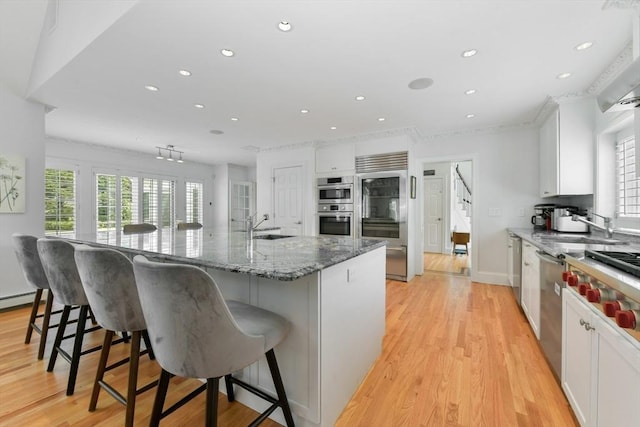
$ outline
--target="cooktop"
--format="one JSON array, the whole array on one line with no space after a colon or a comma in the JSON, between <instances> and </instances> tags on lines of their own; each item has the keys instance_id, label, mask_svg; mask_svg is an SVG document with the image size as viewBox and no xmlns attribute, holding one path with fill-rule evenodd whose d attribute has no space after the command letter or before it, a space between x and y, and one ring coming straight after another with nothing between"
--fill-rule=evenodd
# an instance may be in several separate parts
<instances>
[{"instance_id":1,"label":"cooktop","mask_svg":"<svg viewBox=\"0 0 640 427\"><path fill-rule=\"evenodd\" d=\"M623 271L640 278L640 252L627 252L605 251L601 251L585 250L585 256L607 265Z\"/></svg>"}]
</instances>

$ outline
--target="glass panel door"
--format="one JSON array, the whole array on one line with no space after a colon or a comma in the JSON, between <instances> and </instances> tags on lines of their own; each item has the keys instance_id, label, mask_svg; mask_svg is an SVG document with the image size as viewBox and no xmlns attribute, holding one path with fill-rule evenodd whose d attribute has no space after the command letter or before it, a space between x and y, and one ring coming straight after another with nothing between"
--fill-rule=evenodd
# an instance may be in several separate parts
<instances>
[{"instance_id":1,"label":"glass panel door","mask_svg":"<svg viewBox=\"0 0 640 427\"><path fill-rule=\"evenodd\" d=\"M362 185L362 237L393 238L400 238L400 177L385 177L383 178L363 178L361 183Z\"/></svg>"}]
</instances>

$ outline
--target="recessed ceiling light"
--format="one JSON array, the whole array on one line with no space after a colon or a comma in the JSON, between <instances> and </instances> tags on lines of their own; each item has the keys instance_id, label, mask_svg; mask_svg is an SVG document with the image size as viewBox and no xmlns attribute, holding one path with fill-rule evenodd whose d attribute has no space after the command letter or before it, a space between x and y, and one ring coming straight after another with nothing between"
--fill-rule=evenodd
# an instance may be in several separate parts
<instances>
[{"instance_id":1,"label":"recessed ceiling light","mask_svg":"<svg viewBox=\"0 0 640 427\"><path fill-rule=\"evenodd\" d=\"M408 86L410 88L416 90L426 89L432 85L434 81L430 78L419 78L410 82Z\"/></svg>"},{"instance_id":2,"label":"recessed ceiling light","mask_svg":"<svg viewBox=\"0 0 640 427\"><path fill-rule=\"evenodd\" d=\"M467 95L471 95L476 93L476 90L474 89L468 89L470 90L466 90L465 93Z\"/></svg>"},{"instance_id":3,"label":"recessed ceiling light","mask_svg":"<svg viewBox=\"0 0 640 427\"><path fill-rule=\"evenodd\" d=\"M220 51L222 55L226 57L230 57L234 56L234 52L232 50L228 49L223 49Z\"/></svg>"},{"instance_id":4,"label":"recessed ceiling light","mask_svg":"<svg viewBox=\"0 0 640 427\"><path fill-rule=\"evenodd\" d=\"M206 107L202 104L194 104L194 107L199 109L203 109Z\"/></svg>"},{"instance_id":5,"label":"recessed ceiling light","mask_svg":"<svg viewBox=\"0 0 640 427\"><path fill-rule=\"evenodd\" d=\"M158 91L159 89L158 87L151 85L146 85L143 87L148 90L154 92Z\"/></svg>"},{"instance_id":6,"label":"recessed ceiling light","mask_svg":"<svg viewBox=\"0 0 640 427\"><path fill-rule=\"evenodd\" d=\"M331 126L330 128L331 130L335 130L338 128L335 126Z\"/></svg>"},{"instance_id":7,"label":"recessed ceiling light","mask_svg":"<svg viewBox=\"0 0 640 427\"><path fill-rule=\"evenodd\" d=\"M305 109L301 109L300 111L302 114L306 114L309 113L309 110Z\"/></svg>"},{"instance_id":8,"label":"recessed ceiling light","mask_svg":"<svg viewBox=\"0 0 640 427\"><path fill-rule=\"evenodd\" d=\"M283 20L278 23L278 27L281 31L286 32L288 32L292 30L292 24L287 21Z\"/></svg>"},{"instance_id":9,"label":"recessed ceiling light","mask_svg":"<svg viewBox=\"0 0 640 427\"><path fill-rule=\"evenodd\" d=\"M213 129L215 130L210 130L209 133L216 135L220 135L224 133L224 132L220 130L217 130Z\"/></svg>"},{"instance_id":10,"label":"recessed ceiling light","mask_svg":"<svg viewBox=\"0 0 640 427\"><path fill-rule=\"evenodd\" d=\"M558 79L565 79L571 76L572 74L568 72L566 72L558 75L557 76Z\"/></svg>"},{"instance_id":11,"label":"recessed ceiling light","mask_svg":"<svg viewBox=\"0 0 640 427\"><path fill-rule=\"evenodd\" d=\"M236 117L231 117L231 120L234 121L238 121L238 118Z\"/></svg>"},{"instance_id":12,"label":"recessed ceiling light","mask_svg":"<svg viewBox=\"0 0 640 427\"><path fill-rule=\"evenodd\" d=\"M475 114L468 114L467 113L466 118L474 118L475 116Z\"/></svg>"},{"instance_id":13,"label":"recessed ceiling light","mask_svg":"<svg viewBox=\"0 0 640 427\"><path fill-rule=\"evenodd\" d=\"M183 76L190 76L193 74L190 71L186 70L182 69L184 70L179 70L179 74Z\"/></svg>"},{"instance_id":14,"label":"recessed ceiling light","mask_svg":"<svg viewBox=\"0 0 640 427\"><path fill-rule=\"evenodd\" d=\"M586 50L587 49L593 46L593 42L588 42L588 41L575 46L575 48L574 49L578 51Z\"/></svg>"},{"instance_id":15,"label":"recessed ceiling light","mask_svg":"<svg viewBox=\"0 0 640 427\"><path fill-rule=\"evenodd\" d=\"M357 101L361 101L365 100L365 96L359 95L360 96L356 96L355 99Z\"/></svg>"},{"instance_id":16,"label":"recessed ceiling light","mask_svg":"<svg viewBox=\"0 0 640 427\"><path fill-rule=\"evenodd\" d=\"M376 119L381 122L386 120L385 119L384 117L379 117L381 118Z\"/></svg>"},{"instance_id":17,"label":"recessed ceiling light","mask_svg":"<svg viewBox=\"0 0 640 427\"><path fill-rule=\"evenodd\" d=\"M477 50L475 49L470 49L462 52L461 56L466 58L471 57L477 54Z\"/></svg>"}]
</instances>

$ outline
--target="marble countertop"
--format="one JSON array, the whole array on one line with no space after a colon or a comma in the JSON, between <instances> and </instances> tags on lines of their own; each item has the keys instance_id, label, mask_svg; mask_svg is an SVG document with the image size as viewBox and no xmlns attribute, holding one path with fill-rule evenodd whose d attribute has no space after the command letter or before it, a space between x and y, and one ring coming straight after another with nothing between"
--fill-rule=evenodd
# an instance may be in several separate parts
<instances>
[{"instance_id":1,"label":"marble countertop","mask_svg":"<svg viewBox=\"0 0 640 427\"><path fill-rule=\"evenodd\" d=\"M553 256L569 255L575 258L579 258L583 256L585 250L606 251L640 251L640 244L631 238L626 244L597 244L571 243L563 242L562 238L569 236L577 237L581 236L599 238L599 235L575 233L562 233L551 231L540 231L529 228L509 228L506 230L529 242L543 251Z\"/></svg>"},{"instance_id":2,"label":"marble countertop","mask_svg":"<svg viewBox=\"0 0 640 427\"><path fill-rule=\"evenodd\" d=\"M232 232L203 228L198 230L188 230L162 229L150 233L126 234L116 231L87 234L78 234L72 237L62 236L75 243L83 243L114 248L130 253L144 255L151 258L190 264L232 272L248 274L283 281L292 281L386 245L386 241L338 237L318 237L296 236L273 240L258 238L249 243L244 232Z\"/></svg>"}]
</instances>

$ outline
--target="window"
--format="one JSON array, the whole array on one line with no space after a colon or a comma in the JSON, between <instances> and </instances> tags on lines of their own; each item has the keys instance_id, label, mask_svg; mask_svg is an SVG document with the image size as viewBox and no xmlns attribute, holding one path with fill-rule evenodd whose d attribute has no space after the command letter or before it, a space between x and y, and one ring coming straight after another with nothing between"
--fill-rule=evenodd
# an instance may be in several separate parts
<instances>
[{"instance_id":1,"label":"window","mask_svg":"<svg viewBox=\"0 0 640 427\"><path fill-rule=\"evenodd\" d=\"M196 222L203 223L203 184L198 182L186 182L186 222Z\"/></svg>"},{"instance_id":2,"label":"window","mask_svg":"<svg viewBox=\"0 0 640 427\"><path fill-rule=\"evenodd\" d=\"M617 182L617 215L622 218L627 217L640 217L640 179L636 173L635 148L634 136L619 137L616 143L616 160Z\"/></svg>"},{"instance_id":3,"label":"window","mask_svg":"<svg viewBox=\"0 0 640 427\"><path fill-rule=\"evenodd\" d=\"M47 168L45 171L45 235L73 235L76 230L76 196L75 191L76 175L74 170Z\"/></svg>"},{"instance_id":4,"label":"window","mask_svg":"<svg viewBox=\"0 0 640 427\"><path fill-rule=\"evenodd\" d=\"M107 174L96 174L96 228L98 232L120 230L125 224L139 223L143 222L153 224L159 228L172 227L175 221L175 181L144 177L130 176L119 176Z\"/></svg>"}]
</instances>

